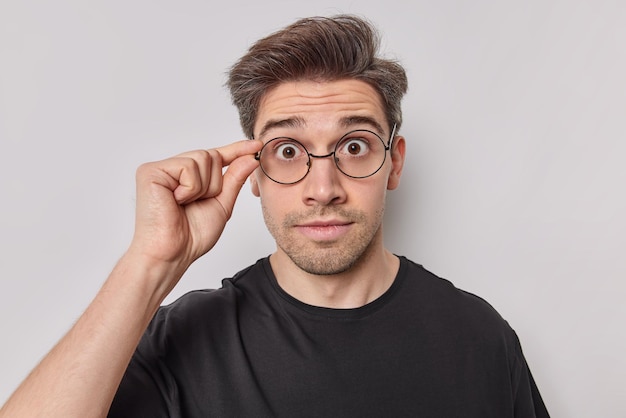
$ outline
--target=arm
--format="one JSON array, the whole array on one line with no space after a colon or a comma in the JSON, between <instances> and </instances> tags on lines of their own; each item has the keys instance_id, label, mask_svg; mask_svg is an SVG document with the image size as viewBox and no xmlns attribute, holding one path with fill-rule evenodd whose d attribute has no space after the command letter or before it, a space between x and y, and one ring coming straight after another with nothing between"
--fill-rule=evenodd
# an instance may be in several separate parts
<instances>
[{"instance_id":1,"label":"arm","mask_svg":"<svg viewBox=\"0 0 626 418\"><path fill-rule=\"evenodd\" d=\"M92 417L106 416L120 381L142 334L161 303L192 263L214 246L232 212L236 198L244 182L258 164L252 155L262 147L259 141L245 140L215 150L190 152L159 162L144 164L137 171L137 200L135 233L129 249L119 261L92 302L77 322L23 382L0 410L0 417ZM222 169L227 166L228 170L222 175Z\"/></svg>"}]
</instances>

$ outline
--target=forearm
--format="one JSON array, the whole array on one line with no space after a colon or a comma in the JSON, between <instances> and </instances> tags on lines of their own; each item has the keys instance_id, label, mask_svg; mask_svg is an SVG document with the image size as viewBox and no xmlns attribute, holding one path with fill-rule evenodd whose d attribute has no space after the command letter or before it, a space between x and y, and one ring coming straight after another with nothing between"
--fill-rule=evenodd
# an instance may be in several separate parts
<instances>
[{"instance_id":1,"label":"forearm","mask_svg":"<svg viewBox=\"0 0 626 418\"><path fill-rule=\"evenodd\" d=\"M117 265L91 304L71 329L32 372L0 411L0 417L90 417L105 416L121 379L140 338L157 309L173 284L167 285L162 283L175 283L182 272L174 270L150 267L127 254ZM163 275L170 275L169 280L163 281Z\"/></svg>"}]
</instances>

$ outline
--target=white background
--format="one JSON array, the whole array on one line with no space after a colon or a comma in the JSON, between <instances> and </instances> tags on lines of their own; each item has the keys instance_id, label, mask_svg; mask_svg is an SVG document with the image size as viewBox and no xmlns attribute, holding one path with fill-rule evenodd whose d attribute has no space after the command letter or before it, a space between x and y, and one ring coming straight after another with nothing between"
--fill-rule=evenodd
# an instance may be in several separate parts
<instances>
[{"instance_id":1,"label":"white background","mask_svg":"<svg viewBox=\"0 0 626 418\"><path fill-rule=\"evenodd\" d=\"M235 110L223 85L226 71L253 41L302 16L354 12L371 18L383 32L383 50L406 65L411 89L404 102L405 124L401 130L408 142L408 164L400 188L389 196L386 237L388 247L491 302L516 330L544 398L554 417L625 417L626 267L622 255L626 246L626 142L626 3L619 1L378 0L297 2L284 0L211 2L207 1L5 1L0 2L0 357L0 403L4 400L82 312L128 244L133 226L135 168L141 163L192 149L218 146L243 138ZM273 251L273 242L264 227L258 203L245 185L233 218L216 248L192 267L167 301L192 288L218 287L220 280Z\"/></svg>"}]
</instances>

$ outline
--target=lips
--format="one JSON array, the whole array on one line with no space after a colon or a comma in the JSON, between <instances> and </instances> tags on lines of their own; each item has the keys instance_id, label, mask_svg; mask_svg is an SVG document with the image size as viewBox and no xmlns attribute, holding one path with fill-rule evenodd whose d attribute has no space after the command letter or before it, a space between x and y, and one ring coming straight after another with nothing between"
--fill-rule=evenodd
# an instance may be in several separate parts
<instances>
[{"instance_id":1,"label":"lips","mask_svg":"<svg viewBox=\"0 0 626 418\"><path fill-rule=\"evenodd\" d=\"M315 241L331 241L339 239L346 234L352 227L353 223L348 221L334 220L316 220L296 225L295 227L301 234Z\"/></svg>"}]
</instances>

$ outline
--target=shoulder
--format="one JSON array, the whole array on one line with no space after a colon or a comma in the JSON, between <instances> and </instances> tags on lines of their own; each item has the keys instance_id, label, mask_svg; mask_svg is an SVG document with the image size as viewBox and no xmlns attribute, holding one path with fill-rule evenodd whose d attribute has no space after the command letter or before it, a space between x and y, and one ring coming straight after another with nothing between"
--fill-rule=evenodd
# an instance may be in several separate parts
<instances>
[{"instance_id":1,"label":"shoulder","mask_svg":"<svg viewBox=\"0 0 626 418\"><path fill-rule=\"evenodd\" d=\"M413 304L404 315L411 315L418 324L415 329L419 329L422 336L435 341L447 352L457 350L467 356L471 353L489 358L505 358L511 368L518 368L523 362L519 340L514 329L489 302L473 293L456 287L451 281L438 276L416 263L406 260L406 275L404 279L401 294L405 305Z\"/></svg>"},{"instance_id":2,"label":"shoulder","mask_svg":"<svg viewBox=\"0 0 626 418\"><path fill-rule=\"evenodd\" d=\"M508 334L512 331L506 321L492 305L480 296L457 287L450 281L431 272L423 266L401 256L404 267L403 290L416 306L420 313L436 324L459 327L457 328L467 327L475 332L477 328L491 331L498 331Z\"/></svg>"},{"instance_id":3,"label":"shoulder","mask_svg":"<svg viewBox=\"0 0 626 418\"><path fill-rule=\"evenodd\" d=\"M151 327L164 325L170 327L175 324L177 326L185 322L204 322L208 319L218 317L222 320L231 315L235 315L238 304L237 300L241 298L244 293L252 287L260 286L260 276L264 276L264 258L240 271L233 276L222 280L222 287L215 289L201 289L189 291L168 305L164 305L159 308L152 322Z\"/></svg>"}]
</instances>

